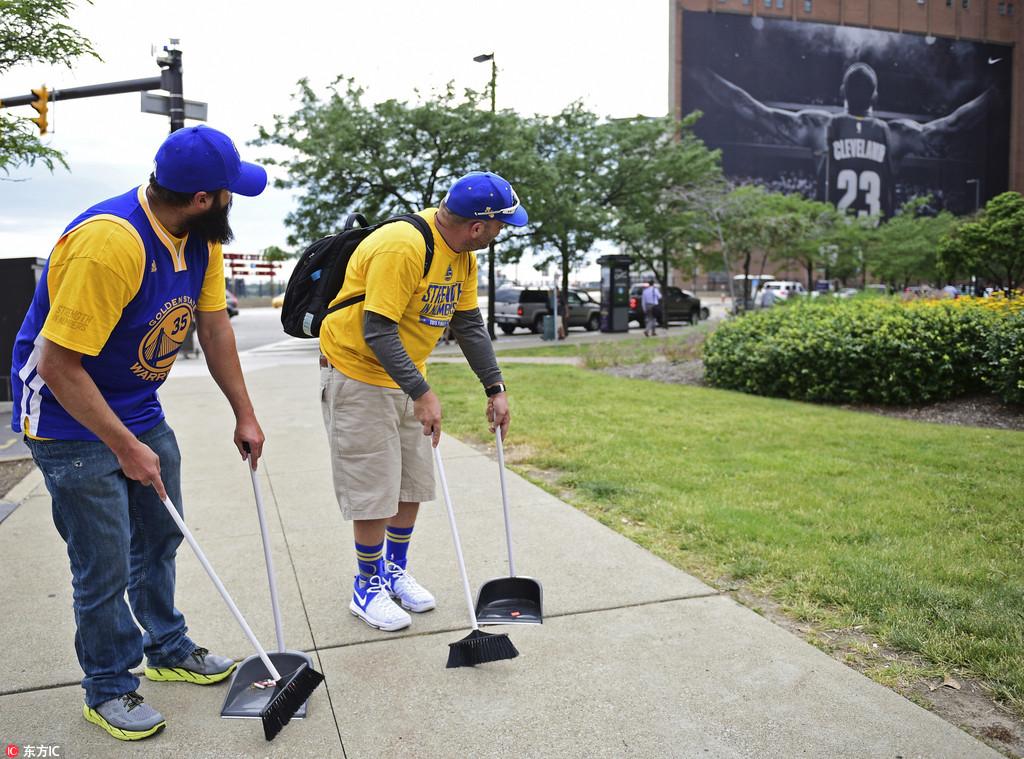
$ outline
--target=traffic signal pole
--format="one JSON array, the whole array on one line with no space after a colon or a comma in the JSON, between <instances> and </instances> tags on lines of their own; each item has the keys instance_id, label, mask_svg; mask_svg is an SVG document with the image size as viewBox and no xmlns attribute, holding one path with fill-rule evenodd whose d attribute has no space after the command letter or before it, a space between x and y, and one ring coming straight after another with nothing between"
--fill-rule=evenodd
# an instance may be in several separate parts
<instances>
[{"instance_id":1,"label":"traffic signal pole","mask_svg":"<svg viewBox=\"0 0 1024 759\"><path fill-rule=\"evenodd\" d=\"M182 63L182 53L176 46L177 40L172 40L170 45L164 47L165 55L156 60L162 71L160 76L61 89L47 90L45 86L29 94L0 99L0 108L30 105L40 113L39 119L32 119L39 125L41 134L45 134L47 129L45 116L47 103L51 102L159 89L166 90L170 95L170 132L176 131L184 126L185 111L183 92Z\"/></svg>"},{"instance_id":2,"label":"traffic signal pole","mask_svg":"<svg viewBox=\"0 0 1024 759\"><path fill-rule=\"evenodd\" d=\"M148 78L131 80L48 91L48 101L53 102L60 100L68 100L139 91L162 88L163 77L152 77ZM37 100L37 94L32 94L1 99L0 106L5 108L31 104Z\"/></svg>"},{"instance_id":3,"label":"traffic signal pole","mask_svg":"<svg viewBox=\"0 0 1024 759\"><path fill-rule=\"evenodd\" d=\"M170 95L169 111L170 123L170 133L184 127L185 111L183 92L182 61L182 52L173 44L164 48L166 55L156 59L163 70L161 78L163 87Z\"/></svg>"}]
</instances>

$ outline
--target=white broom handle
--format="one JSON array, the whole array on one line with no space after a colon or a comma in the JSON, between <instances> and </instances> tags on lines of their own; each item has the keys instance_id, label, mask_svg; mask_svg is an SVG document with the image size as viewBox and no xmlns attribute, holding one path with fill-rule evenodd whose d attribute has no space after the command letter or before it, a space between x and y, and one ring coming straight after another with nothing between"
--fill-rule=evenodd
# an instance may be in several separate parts
<instances>
[{"instance_id":1,"label":"white broom handle","mask_svg":"<svg viewBox=\"0 0 1024 759\"><path fill-rule=\"evenodd\" d=\"M281 676L272 663L210 564L190 531L186 526L170 499L166 497L161 500L192 549L249 640L256 650L261 660L266 667L273 680L279 681Z\"/></svg>"},{"instance_id":2,"label":"white broom handle","mask_svg":"<svg viewBox=\"0 0 1024 759\"><path fill-rule=\"evenodd\" d=\"M286 650L284 641L283 630L274 566L260 483L256 472L251 465L251 454L247 459L248 467L252 481L263 545L269 585L278 649L283 654Z\"/></svg>"},{"instance_id":3,"label":"white broom handle","mask_svg":"<svg viewBox=\"0 0 1024 759\"><path fill-rule=\"evenodd\" d=\"M496 425L496 446L499 469L500 486L502 498L508 554L509 572L511 578L516 576L513 558L509 503L505 474L505 468L502 437L500 425Z\"/></svg>"},{"instance_id":4,"label":"white broom handle","mask_svg":"<svg viewBox=\"0 0 1024 759\"><path fill-rule=\"evenodd\" d=\"M472 629L477 630L479 629L464 561L451 498L439 449L434 447L433 452L441 483L445 503L455 548Z\"/></svg>"}]
</instances>

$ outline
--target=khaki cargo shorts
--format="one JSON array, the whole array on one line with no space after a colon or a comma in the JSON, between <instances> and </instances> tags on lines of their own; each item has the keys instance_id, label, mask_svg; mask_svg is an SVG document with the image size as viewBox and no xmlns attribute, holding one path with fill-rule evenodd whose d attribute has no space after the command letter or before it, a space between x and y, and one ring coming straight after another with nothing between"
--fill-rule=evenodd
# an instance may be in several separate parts
<instances>
[{"instance_id":1,"label":"khaki cargo shorts","mask_svg":"<svg viewBox=\"0 0 1024 759\"><path fill-rule=\"evenodd\" d=\"M321 402L324 423L329 442L335 492L344 520L366 520L388 518L397 514L399 501L419 503L434 500L434 476L430 437L422 434L422 427L413 414L413 400L401 390L372 385L350 378L329 365L320 369Z\"/></svg>"}]
</instances>

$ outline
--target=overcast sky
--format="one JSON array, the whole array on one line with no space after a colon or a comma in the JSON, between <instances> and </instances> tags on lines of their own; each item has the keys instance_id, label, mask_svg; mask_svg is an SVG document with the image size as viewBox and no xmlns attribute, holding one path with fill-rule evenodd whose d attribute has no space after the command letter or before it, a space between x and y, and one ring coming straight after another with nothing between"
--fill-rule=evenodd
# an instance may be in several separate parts
<instances>
[{"instance_id":1,"label":"overcast sky","mask_svg":"<svg viewBox=\"0 0 1024 759\"><path fill-rule=\"evenodd\" d=\"M294 0L284 3L177 0L170 2L95 0L94 5L80 4L71 21L92 42L104 61L81 60L73 70L32 66L16 68L0 79L0 98L23 93L43 83L52 89L159 75L151 49L176 36L183 52L185 98L209 103L209 124L230 134L246 160L259 160L259 150L244 144L256 136L256 125L270 125L274 114L289 112L296 81L306 76L320 92L338 74L354 77L367 91L367 100L415 99L415 91L429 92L452 80L458 88L485 88L491 65L473 62L474 55L494 51L498 65L497 104L526 114L555 113L577 97L601 116L662 115L668 111L668 3L663 0L638 0L629 4L570 0L521 0L491 3L460 0L432 3L413 0L336 1ZM47 255L58 233L81 209L145 181L152 167L152 158L170 126L166 117L140 113L138 93L52 103L47 144L64 152L71 170L21 169L0 182L0 256ZM237 240L227 249L254 253L272 244L284 245L287 232L282 219L294 204L291 194L269 188L260 198L237 198L231 216ZM36 114L24 106L8 112L28 117Z\"/></svg>"}]
</instances>

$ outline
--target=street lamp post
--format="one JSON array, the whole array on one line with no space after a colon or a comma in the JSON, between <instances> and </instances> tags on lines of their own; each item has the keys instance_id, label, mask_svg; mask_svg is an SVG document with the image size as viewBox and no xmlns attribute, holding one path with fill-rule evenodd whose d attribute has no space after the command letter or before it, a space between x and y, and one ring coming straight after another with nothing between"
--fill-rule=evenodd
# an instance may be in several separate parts
<instances>
[{"instance_id":1,"label":"street lamp post","mask_svg":"<svg viewBox=\"0 0 1024 759\"><path fill-rule=\"evenodd\" d=\"M975 207L974 211L977 216L980 209L980 179L976 178L965 180L968 185L973 184L975 191ZM982 287L977 275L972 275L972 279L974 294L977 297L982 294Z\"/></svg>"},{"instance_id":2,"label":"street lamp post","mask_svg":"<svg viewBox=\"0 0 1024 759\"><path fill-rule=\"evenodd\" d=\"M973 184L975 191L975 214L980 210L980 179L973 178L965 181L967 185Z\"/></svg>"},{"instance_id":3,"label":"street lamp post","mask_svg":"<svg viewBox=\"0 0 1024 759\"><path fill-rule=\"evenodd\" d=\"M494 315L495 311L495 291L496 287L495 266L495 245L493 241L489 244L488 253L488 306L487 329L491 341L496 340ZM475 56L473 60L480 63L491 61L491 79L490 83L491 111L492 115L496 113L496 64L494 52Z\"/></svg>"}]
</instances>

